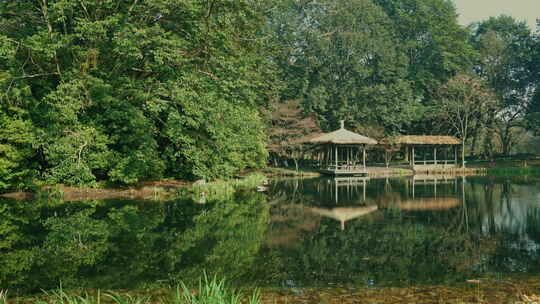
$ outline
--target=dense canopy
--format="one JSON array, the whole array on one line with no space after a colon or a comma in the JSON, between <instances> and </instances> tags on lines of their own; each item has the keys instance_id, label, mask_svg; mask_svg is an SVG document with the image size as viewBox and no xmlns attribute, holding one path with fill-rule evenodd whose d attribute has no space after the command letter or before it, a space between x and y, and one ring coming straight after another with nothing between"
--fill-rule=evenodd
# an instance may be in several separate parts
<instances>
[{"instance_id":1,"label":"dense canopy","mask_svg":"<svg viewBox=\"0 0 540 304\"><path fill-rule=\"evenodd\" d=\"M26 188L45 183L61 183L71 185L96 185L101 182L129 184L156 179L210 179L232 177L244 169L264 167L268 159L267 145L275 153L291 156L306 133L333 130L345 119L350 130L376 139L403 134L449 135L458 137L472 156L489 157L497 153L536 152L530 143L532 134L539 130L540 38L523 23L508 16L499 16L465 27L458 24L456 10L451 0L299 0L258 1L202 0L35 0L31 1L0 1L0 191ZM467 87L469 92L483 98L471 98L466 107L480 109L463 116L464 101L457 97ZM455 119L467 117L466 128L455 128ZM294 107L289 116L280 110Z\"/></svg>"}]
</instances>

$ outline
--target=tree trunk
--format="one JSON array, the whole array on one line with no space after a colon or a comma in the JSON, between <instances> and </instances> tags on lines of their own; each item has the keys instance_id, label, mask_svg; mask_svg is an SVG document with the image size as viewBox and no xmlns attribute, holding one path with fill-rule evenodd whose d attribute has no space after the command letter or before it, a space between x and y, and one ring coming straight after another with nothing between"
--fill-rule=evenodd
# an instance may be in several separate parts
<instances>
[{"instance_id":1,"label":"tree trunk","mask_svg":"<svg viewBox=\"0 0 540 304\"><path fill-rule=\"evenodd\" d=\"M463 139L462 144L462 168L465 168L465 139Z\"/></svg>"}]
</instances>

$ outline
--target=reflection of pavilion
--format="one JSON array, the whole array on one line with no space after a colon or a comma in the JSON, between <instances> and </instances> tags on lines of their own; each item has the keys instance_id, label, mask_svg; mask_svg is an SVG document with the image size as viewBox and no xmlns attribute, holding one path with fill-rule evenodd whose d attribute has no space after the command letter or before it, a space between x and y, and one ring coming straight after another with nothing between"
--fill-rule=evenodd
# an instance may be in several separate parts
<instances>
[{"instance_id":1,"label":"reflection of pavilion","mask_svg":"<svg viewBox=\"0 0 540 304\"><path fill-rule=\"evenodd\" d=\"M366 199L366 189L369 178L365 177L338 177L340 178L329 179L324 183L318 185L317 190L323 200L326 198L326 202L337 205L345 205L344 207L326 208L308 208L309 211L316 214L334 219L341 223L341 229L344 230L345 226L345 222L355 219L375 211L379 208L376 206L353 206L359 203L364 203ZM332 198L330 202L328 200L328 198Z\"/></svg>"},{"instance_id":2,"label":"reflection of pavilion","mask_svg":"<svg viewBox=\"0 0 540 304\"><path fill-rule=\"evenodd\" d=\"M458 197L458 177L454 176L434 175L416 175L409 179L408 179L406 185L412 197L401 201L396 204L396 207L402 210L412 211L419 210L445 210L460 206L462 202ZM418 197L416 187L421 186L426 190L426 186L432 189L432 196L426 197ZM445 184L445 188L442 194L438 190ZM450 193L447 191L451 189Z\"/></svg>"},{"instance_id":3,"label":"reflection of pavilion","mask_svg":"<svg viewBox=\"0 0 540 304\"><path fill-rule=\"evenodd\" d=\"M309 208L310 211L319 215L331 218L336 220L341 223L341 229L344 230L345 228L345 222L368 214L378 210L378 206L367 206L365 207L344 207L328 209L322 208Z\"/></svg>"},{"instance_id":4,"label":"reflection of pavilion","mask_svg":"<svg viewBox=\"0 0 540 304\"><path fill-rule=\"evenodd\" d=\"M459 206L461 202L458 198L452 197L438 197L433 198L419 198L402 201L396 205L398 209L410 211L421 210L444 210L453 208Z\"/></svg>"},{"instance_id":5,"label":"reflection of pavilion","mask_svg":"<svg viewBox=\"0 0 540 304\"><path fill-rule=\"evenodd\" d=\"M316 185L316 191L318 195L319 202L326 204L331 203L336 204L346 204L351 203L355 204L361 201L366 201L366 189L369 178L367 177L338 177L340 178L328 179L322 179Z\"/></svg>"}]
</instances>

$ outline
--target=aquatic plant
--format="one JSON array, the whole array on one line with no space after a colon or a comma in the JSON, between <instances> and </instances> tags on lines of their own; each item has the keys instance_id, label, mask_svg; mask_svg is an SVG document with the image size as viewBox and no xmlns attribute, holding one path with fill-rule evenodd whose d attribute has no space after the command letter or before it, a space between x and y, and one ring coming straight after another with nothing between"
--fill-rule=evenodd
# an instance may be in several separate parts
<instances>
[{"instance_id":1,"label":"aquatic plant","mask_svg":"<svg viewBox=\"0 0 540 304\"><path fill-rule=\"evenodd\" d=\"M87 293L83 295L75 295L69 294L64 291L61 286L58 290L48 292L46 291L44 292L45 296L45 299L37 299L34 304L91 304L100 303L99 296L99 291L97 297L92 296Z\"/></svg>"},{"instance_id":2,"label":"aquatic plant","mask_svg":"<svg viewBox=\"0 0 540 304\"><path fill-rule=\"evenodd\" d=\"M7 298L8 290L4 290L0 289L0 304L5 304L9 303L7 302Z\"/></svg>"},{"instance_id":3,"label":"aquatic plant","mask_svg":"<svg viewBox=\"0 0 540 304\"><path fill-rule=\"evenodd\" d=\"M113 292L109 292L105 294L105 296L111 299L113 303L118 304L147 304L151 303L151 298L148 296L137 297L126 294L127 295L123 295Z\"/></svg>"},{"instance_id":4,"label":"aquatic plant","mask_svg":"<svg viewBox=\"0 0 540 304\"><path fill-rule=\"evenodd\" d=\"M218 280L215 276L210 280L205 273L204 275L199 281L198 288L194 293L183 283L177 284L175 295L174 293L172 303L177 304L238 304L242 303L257 304L261 302L259 293L256 289L245 301L240 291L226 287L225 279Z\"/></svg>"},{"instance_id":5,"label":"aquatic plant","mask_svg":"<svg viewBox=\"0 0 540 304\"><path fill-rule=\"evenodd\" d=\"M225 199L231 196L235 193L238 188L244 188L253 189L265 182L267 178L263 174L254 173L256 174L251 174L241 179L215 181L210 183L198 185L194 185L192 188L192 192L195 196L196 200L201 200L201 202L207 199Z\"/></svg>"}]
</instances>

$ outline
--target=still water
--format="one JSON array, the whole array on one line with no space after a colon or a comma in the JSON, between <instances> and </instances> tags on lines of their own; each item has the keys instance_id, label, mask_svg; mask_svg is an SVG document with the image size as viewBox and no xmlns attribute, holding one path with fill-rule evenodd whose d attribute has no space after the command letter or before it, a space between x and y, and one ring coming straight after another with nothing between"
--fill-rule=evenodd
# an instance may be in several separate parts
<instances>
[{"instance_id":1,"label":"still water","mask_svg":"<svg viewBox=\"0 0 540 304\"><path fill-rule=\"evenodd\" d=\"M540 178L439 177L435 179L418 176L414 178L378 179L295 179L274 181L264 193L240 188L233 192L201 199L195 195L187 195L165 202L122 200L100 200L68 203L48 198L40 198L25 202L0 199L0 288L7 288L22 293L61 286L108 289L145 287L195 281L203 272L227 277L238 285L279 287L374 286L407 286L423 284L451 285L478 278L504 279L517 276L540 277Z\"/></svg>"}]
</instances>

